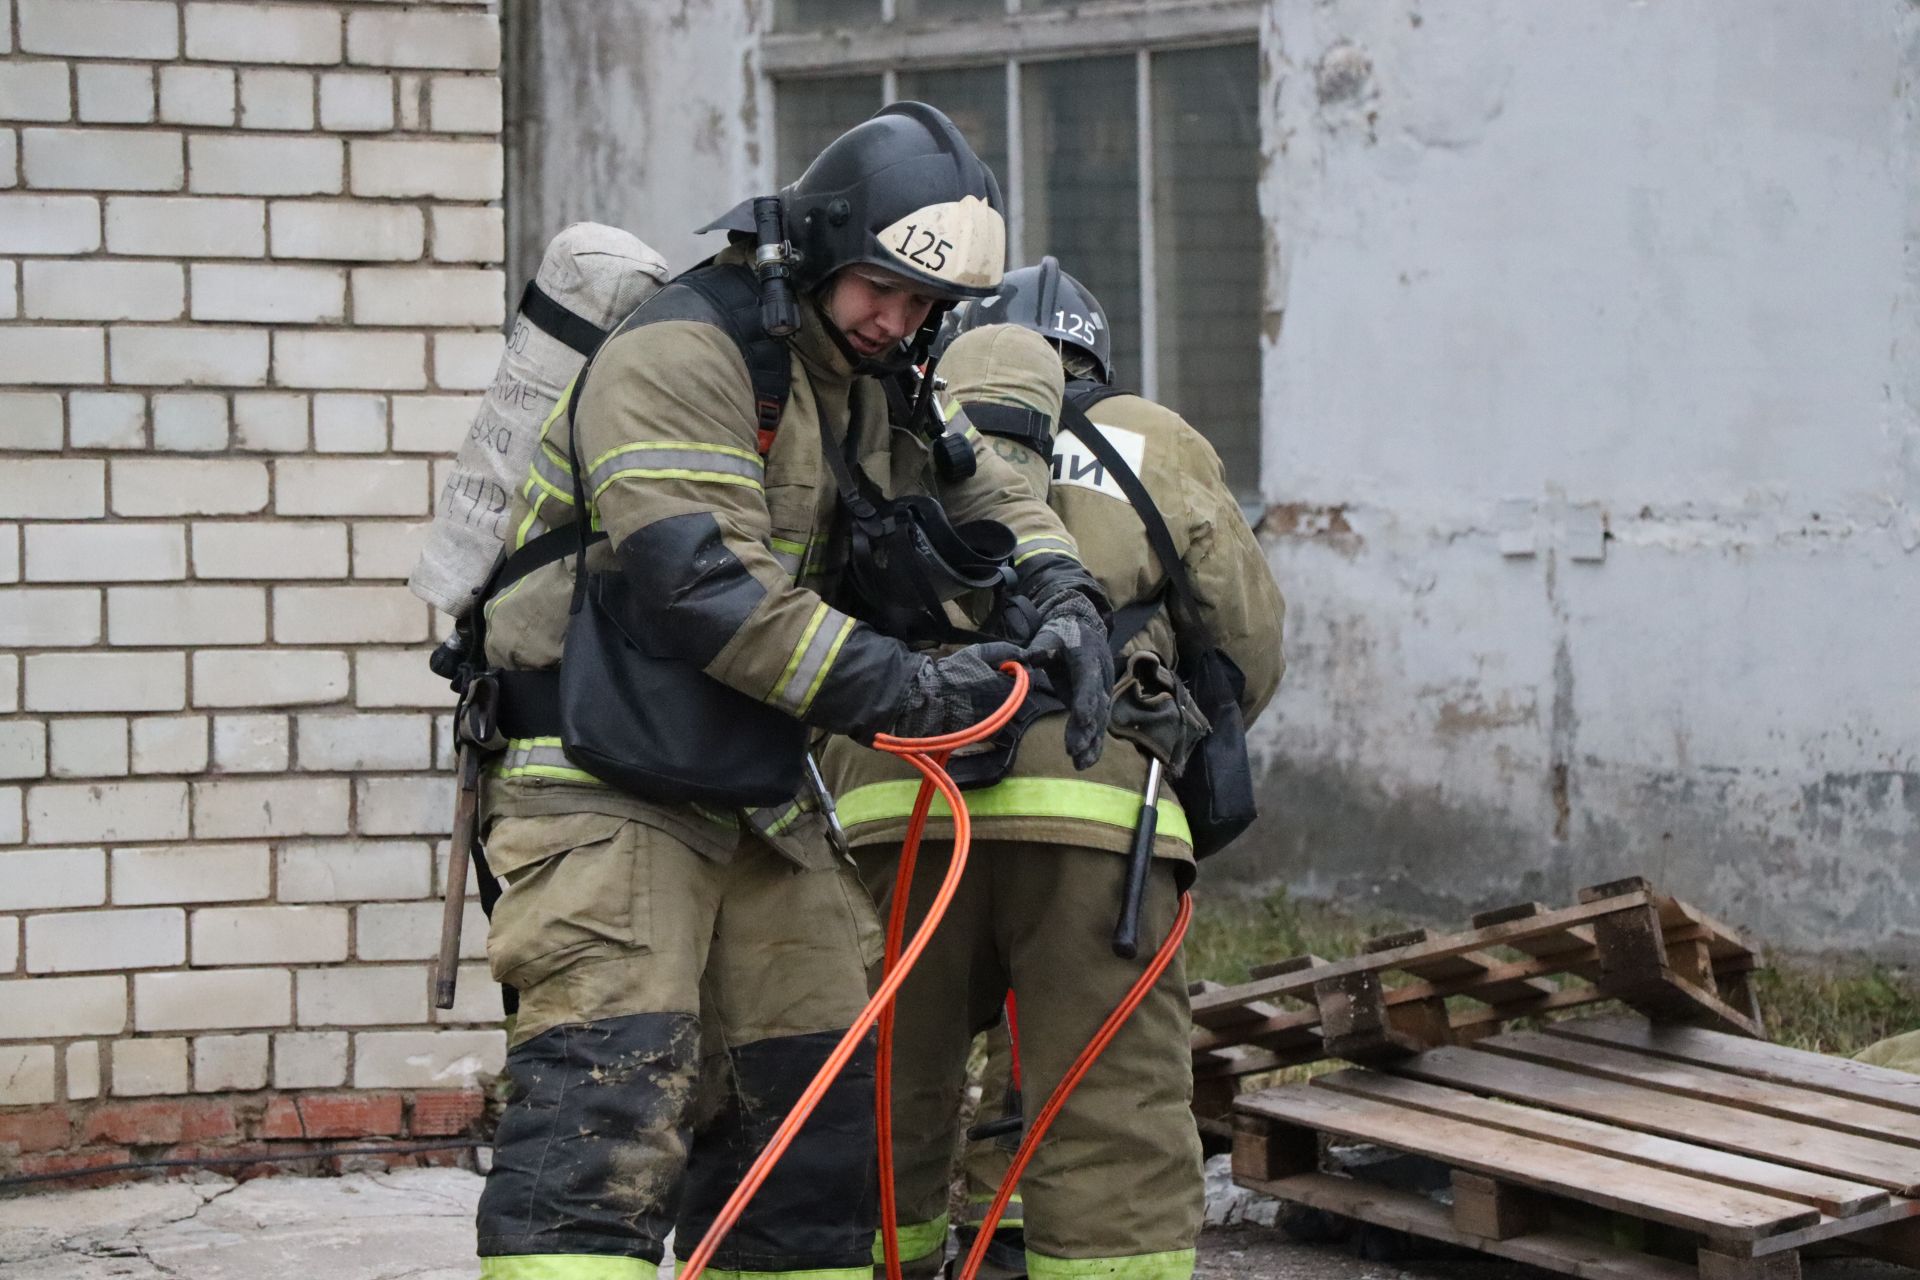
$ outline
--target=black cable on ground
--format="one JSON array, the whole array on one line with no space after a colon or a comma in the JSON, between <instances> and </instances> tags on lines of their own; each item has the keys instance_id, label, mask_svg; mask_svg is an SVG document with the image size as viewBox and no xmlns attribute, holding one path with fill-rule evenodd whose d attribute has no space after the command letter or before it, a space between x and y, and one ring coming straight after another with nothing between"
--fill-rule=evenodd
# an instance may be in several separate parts
<instances>
[{"instance_id":1,"label":"black cable on ground","mask_svg":"<svg viewBox=\"0 0 1920 1280\"><path fill-rule=\"evenodd\" d=\"M126 1162L60 1171L0 1177L0 1189L52 1181L75 1180L102 1174L175 1168L197 1168L282 1163L362 1155L407 1155L439 1151L478 1149L492 1146L490 1140L466 1139L455 1141L330 1148L296 1153L269 1152L201 1157L184 1157Z\"/></svg>"}]
</instances>

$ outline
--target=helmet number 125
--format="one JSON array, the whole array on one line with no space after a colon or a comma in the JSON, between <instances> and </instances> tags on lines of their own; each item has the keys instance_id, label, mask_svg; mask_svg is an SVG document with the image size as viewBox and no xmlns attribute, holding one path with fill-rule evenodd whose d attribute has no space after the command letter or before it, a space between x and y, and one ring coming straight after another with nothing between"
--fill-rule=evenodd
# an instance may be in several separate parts
<instances>
[{"instance_id":1,"label":"helmet number 125","mask_svg":"<svg viewBox=\"0 0 1920 1280\"><path fill-rule=\"evenodd\" d=\"M895 247L895 251L914 263L924 266L937 273L945 269L947 262L946 251L954 247L950 241L938 237L931 231L909 223L901 242ZM925 239L916 246L914 242L918 235Z\"/></svg>"},{"instance_id":2,"label":"helmet number 125","mask_svg":"<svg viewBox=\"0 0 1920 1280\"><path fill-rule=\"evenodd\" d=\"M1069 336L1090 342L1094 340L1098 327L1097 320L1078 314L1070 314L1058 309L1055 315L1054 328Z\"/></svg>"}]
</instances>

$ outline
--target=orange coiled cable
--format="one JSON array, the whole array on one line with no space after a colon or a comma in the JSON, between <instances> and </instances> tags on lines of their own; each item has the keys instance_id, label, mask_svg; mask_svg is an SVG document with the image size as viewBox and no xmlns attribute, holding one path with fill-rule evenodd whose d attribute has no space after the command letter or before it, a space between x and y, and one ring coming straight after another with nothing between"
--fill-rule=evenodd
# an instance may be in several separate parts
<instances>
[{"instance_id":1,"label":"orange coiled cable","mask_svg":"<svg viewBox=\"0 0 1920 1280\"><path fill-rule=\"evenodd\" d=\"M926 946L956 892L970 842L970 823L963 796L941 766L952 749L988 738L1007 723L1024 700L1030 683L1024 667L1008 662L1000 668L1012 677L1015 687L1006 702L989 717L967 730L926 738L902 738L884 734L875 736L874 748L900 756L924 776L916 808L918 826L909 833L909 842L916 846L935 788L945 797L953 814L953 860L922 924L864 1008L830 1054L715 1219L681 1274L681 1280L698 1280L724 1239L854 1052L867 1030L890 1008L893 999Z\"/></svg>"}]
</instances>

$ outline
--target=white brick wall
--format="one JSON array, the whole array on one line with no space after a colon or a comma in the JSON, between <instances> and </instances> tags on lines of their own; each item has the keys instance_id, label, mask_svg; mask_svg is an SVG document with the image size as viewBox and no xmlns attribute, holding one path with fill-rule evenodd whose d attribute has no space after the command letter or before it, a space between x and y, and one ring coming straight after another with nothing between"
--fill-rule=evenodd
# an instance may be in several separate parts
<instances>
[{"instance_id":1,"label":"white brick wall","mask_svg":"<svg viewBox=\"0 0 1920 1280\"><path fill-rule=\"evenodd\" d=\"M420 7L331 0L0 0L0 797L0 1106L275 1088L448 1087L499 1070L498 994L484 973L484 924L470 903L460 1006L445 1014L427 1008L440 909L432 896L451 809L442 723L451 695L424 667L432 614L401 586L426 531L438 463L458 447L499 356L506 308L497 4L456 0Z\"/></svg>"}]
</instances>

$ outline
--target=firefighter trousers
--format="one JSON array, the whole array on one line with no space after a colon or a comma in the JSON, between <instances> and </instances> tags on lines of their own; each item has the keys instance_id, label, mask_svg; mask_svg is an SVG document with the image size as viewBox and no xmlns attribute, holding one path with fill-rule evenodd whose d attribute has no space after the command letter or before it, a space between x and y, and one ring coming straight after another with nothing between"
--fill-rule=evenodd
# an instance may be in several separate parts
<instances>
[{"instance_id":1,"label":"firefighter trousers","mask_svg":"<svg viewBox=\"0 0 1920 1280\"><path fill-rule=\"evenodd\" d=\"M903 1261L911 1271L930 1272L944 1247L959 1104L972 1037L999 1020L1009 986L1017 995L1024 1115L1030 1124L1074 1059L1147 965L1152 949L1135 961L1118 960L1110 949L1127 859L1110 852L1039 842L977 841L952 907L899 994L896 1017L893 1104L895 1179ZM1060 1112L1020 1184L1028 1270L1035 1280L1183 1280L1191 1274L1203 1206L1202 1155L1190 1104L1189 1008L1182 962L1177 956ZM1178 905L1174 868L1157 859L1149 876L1142 931L1147 947L1155 950L1171 926ZM948 865L950 845L930 844L919 856L909 897L908 930L919 923ZM864 880L887 914L898 852L877 847L857 852Z\"/></svg>"},{"instance_id":2,"label":"firefighter trousers","mask_svg":"<svg viewBox=\"0 0 1920 1280\"><path fill-rule=\"evenodd\" d=\"M679 1255L688 1256L866 999L866 967L877 953L878 923L851 867L825 849L805 868L746 836L726 859L705 858L672 836L627 818L580 813L496 820L488 834L489 859L506 886L490 921L489 958L496 976L522 993L506 1066L511 1087L478 1211L478 1242L484 1280L652 1280L670 1230ZM868 1280L876 1211L871 1039L848 1066L721 1247L710 1275L740 1277L807 1272L810 1280Z\"/></svg>"}]
</instances>

